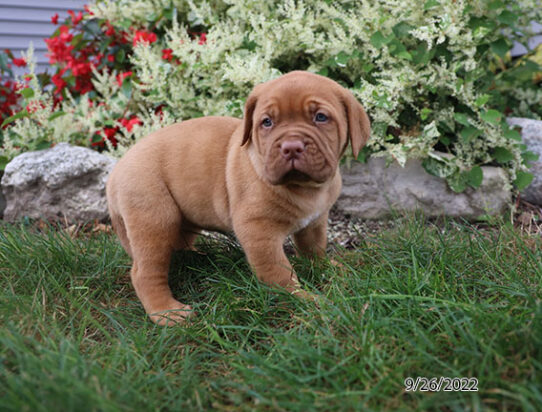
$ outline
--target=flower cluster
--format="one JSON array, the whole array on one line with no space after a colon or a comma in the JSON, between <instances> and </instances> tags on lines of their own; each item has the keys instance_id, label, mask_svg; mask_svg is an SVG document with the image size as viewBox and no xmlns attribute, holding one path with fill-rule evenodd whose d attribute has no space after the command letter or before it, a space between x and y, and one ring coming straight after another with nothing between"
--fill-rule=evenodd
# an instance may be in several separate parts
<instances>
[{"instance_id":1,"label":"flower cluster","mask_svg":"<svg viewBox=\"0 0 542 412\"><path fill-rule=\"evenodd\" d=\"M11 78L13 78L12 66L25 67L27 63L25 58L17 58L10 52L12 51L5 49L0 55L0 124L2 124L5 119L13 115L20 109L19 102L19 96L18 92L21 86Z\"/></svg>"}]
</instances>

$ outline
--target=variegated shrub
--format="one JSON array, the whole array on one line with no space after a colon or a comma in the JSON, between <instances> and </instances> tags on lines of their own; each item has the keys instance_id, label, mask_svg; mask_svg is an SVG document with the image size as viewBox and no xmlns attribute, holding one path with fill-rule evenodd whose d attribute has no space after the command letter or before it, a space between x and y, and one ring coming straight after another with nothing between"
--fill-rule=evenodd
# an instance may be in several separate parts
<instances>
[{"instance_id":1,"label":"variegated shrub","mask_svg":"<svg viewBox=\"0 0 542 412\"><path fill-rule=\"evenodd\" d=\"M295 69L309 70L328 76L347 86L365 106L372 119L373 137L360 156L361 162L369 156L387 156L403 164L410 157L421 158L428 172L446 178L452 189L462 192L467 186L478 187L482 178L481 165L499 164L509 172L510 181L520 188L531 182L525 165L532 156L521 144L519 133L505 125L504 116L510 114L537 117L542 115L541 67L529 56L519 61L511 61L508 52L514 39L524 43L529 36L530 20L542 21L542 12L537 0L525 0L514 2L475 0L427 0L420 3L403 0L373 0L349 1L291 0L275 2L223 0L199 1L163 0L105 0L96 2L83 17L84 31L94 32L94 40L107 45L99 52L122 65L94 64L92 78L93 90L85 94L64 90L62 101L55 100L55 92L42 92L34 76L21 92L32 109L15 116L4 131L3 154L7 160L19 151L62 141L88 145L104 142L113 155L120 155L139 138L152 130L175 121L203 115L223 115L242 116L244 100L254 85ZM106 42L107 34L121 33L124 41Z\"/></svg>"}]
</instances>

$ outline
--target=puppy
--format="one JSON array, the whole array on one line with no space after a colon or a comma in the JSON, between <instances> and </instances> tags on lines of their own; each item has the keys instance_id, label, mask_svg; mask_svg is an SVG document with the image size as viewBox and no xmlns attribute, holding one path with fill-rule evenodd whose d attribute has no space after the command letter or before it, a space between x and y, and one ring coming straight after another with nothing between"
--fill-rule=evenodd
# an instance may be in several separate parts
<instances>
[{"instance_id":1,"label":"puppy","mask_svg":"<svg viewBox=\"0 0 542 412\"><path fill-rule=\"evenodd\" d=\"M351 93L330 79L306 72L296 71L256 86L247 99L244 119L225 117L206 117L184 121L153 133L135 144L116 165L107 182L107 197L112 224L124 248L133 260L131 279L138 297L153 321L159 324L181 322L191 314L191 307L175 300L168 285L168 270L173 250L192 248L198 232L204 229L235 233L256 276L262 281L302 296L306 296L283 250L284 240L291 235L299 253L311 256L323 256L325 252L328 211L339 196L341 188L339 161L350 143L355 157L370 136L370 122L364 110Z\"/></svg>"}]
</instances>

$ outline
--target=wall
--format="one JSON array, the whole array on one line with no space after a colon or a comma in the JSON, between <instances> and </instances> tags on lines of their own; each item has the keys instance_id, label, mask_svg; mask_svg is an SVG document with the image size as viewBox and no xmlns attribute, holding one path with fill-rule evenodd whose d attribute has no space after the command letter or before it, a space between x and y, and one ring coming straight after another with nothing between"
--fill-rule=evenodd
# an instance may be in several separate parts
<instances>
[{"instance_id":1,"label":"wall","mask_svg":"<svg viewBox=\"0 0 542 412\"><path fill-rule=\"evenodd\" d=\"M16 57L20 57L22 51L26 51L31 41L33 44L38 65L37 71L44 71L48 66L47 48L43 39L49 37L59 27L52 24L51 18L55 13L59 13L59 23L63 22L68 15L67 10L80 11L89 0L0 0L0 50L10 49ZM21 74L25 69L14 68L14 72Z\"/></svg>"}]
</instances>

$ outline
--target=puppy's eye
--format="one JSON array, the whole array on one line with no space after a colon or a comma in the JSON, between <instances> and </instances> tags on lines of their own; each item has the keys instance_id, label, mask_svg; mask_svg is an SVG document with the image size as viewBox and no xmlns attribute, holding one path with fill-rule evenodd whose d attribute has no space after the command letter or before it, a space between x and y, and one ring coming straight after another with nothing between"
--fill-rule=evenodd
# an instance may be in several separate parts
<instances>
[{"instance_id":1,"label":"puppy's eye","mask_svg":"<svg viewBox=\"0 0 542 412\"><path fill-rule=\"evenodd\" d=\"M273 122L271 118L267 117L263 119L261 124L262 124L263 127L268 128L272 127L273 126Z\"/></svg>"},{"instance_id":2,"label":"puppy's eye","mask_svg":"<svg viewBox=\"0 0 542 412\"><path fill-rule=\"evenodd\" d=\"M323 123L328 121L328 117L323 113L319 112L317 114L316 112L315 119L314 117L315 122Z\"/></svg>"}]
</instances>

